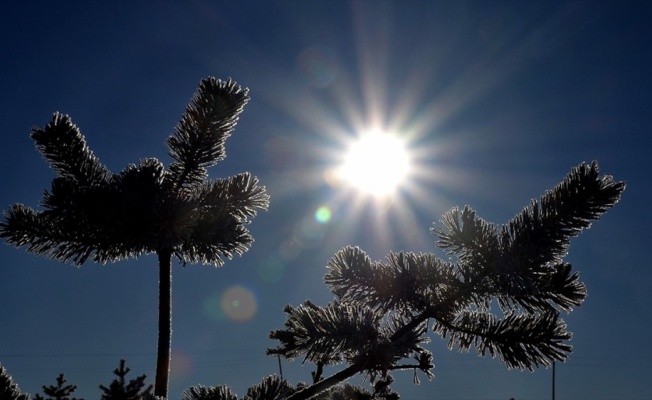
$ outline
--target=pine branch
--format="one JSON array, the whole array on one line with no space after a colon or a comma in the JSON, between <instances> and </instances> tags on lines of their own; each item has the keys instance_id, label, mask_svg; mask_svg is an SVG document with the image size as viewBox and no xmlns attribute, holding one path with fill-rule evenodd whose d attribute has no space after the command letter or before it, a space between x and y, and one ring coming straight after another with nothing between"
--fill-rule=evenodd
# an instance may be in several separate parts
<instances>
[{"instance_id":1,"label":"pine branch","mask_svg":"<svg viewBox=\"0 0 652 400\"><path fill-rule=\"evenodd\" d=\"M568 312L575 306L580 305L586 296L586 291L577 274L571 274L569 265L562 261L570 245L570 239L590 227L592 220L597 220L611 207L617 203L625 187L625 182L615 182L610 175L600 176L597 161L589 165L583 163L576 167L552 190L546 192L538 202L533 200L531 204L502 227L499 237L502 254L497 271L497 282L512 298L500 303L507 310L513 310L515 304L529 311L544 312L554 308Z\"/></svg>"},{"instance_id":2,"label":"pine branch","mask_svg":"<svg viewBox=\"0 0 652 400\"><path fill-rule=\"evenodd\" d=\"M586 286L579 279L579 274L572 271L571 265L563 261L557 264L547 265L545 270L535 274L531 272L525 278L523 273L504 276L502 280L505 293L496 296L499 306L507 312L513 312L521 309L528 313L551 312L558 310L566 312L571 312L573 308L581 305L587 295Z\"/></svg>"},{"instance_id":3,"label":"pine branch","mask_svg":"<svg viewBox=\"0 0 652 400\"><path fill-rule=\"evenodd\" d=\"M442 216L441 225L434 225L430 231L440 239L436 244L451 256L457 257L462 262L472 264L478 268L488 267L499 250L497 236L499 229L497 225L485 221L477 216L475 211L466 205L461 213L456 206Z\"/></svg>"},{"instance_id":4,"label":"pine branch","mask_svg":"<svg viewBox=\"0 0 652 400\"><path fill-rule=\"evenodd\" d=\"M549 366L553 360L564 361L572 350L571 346L562 342L571 339L571 334L567 332L565 323L558 318L558 313L550 313L538 315L511 314L499 320L492 313L473 311L465 311L453 321L436 320L433 330L445 338L450 335L448 349L457 346L460 351L468 351L472 345L477 348L478 355L483 356L487 354L493 356L498 355L508 368L516 368L533 370L534 367Z\"/></svg>"},{"instance_id":5,"label":"pine branch","mask_svg":"<svg viewBox=\"0 0 652 400\"><path fill-rule=\"evenodd\" d=\"M590 168L583 164L573 170L562 183L542 197L540 206L536 202L503 227L484 221L469 207L449 211L432 231L440 240L438 244L459 261L455 264L446 263L431 255L408 253L389 253L386 262L374 262L358 247L345 247L328 262L325 281L337 298L337 306L371 311L378 321L374 333L353 343L359 351L346 354L347 368L300 390L288 399L297 400L312 397L359 373L387 377L387 371L403 369L421 369L431 378L432 355L419 347L427 328L424 322L431 318L435 321L433 331L445 337L450 336L449 346L467 350L474 345L479 355L498 355L508 368L533 369L567 357L572 348L566 343L571 337L557 310L569 312L586 298L586 290L577 273L573 273L570 265L562 261L569 240L616 203L625 187L623 182L615 183L610 176L599 176L595 162ZM322 338L337 334L337 327L322 323L329 320L321 309L307 302L306 306L295 309L288 306L287 329L273 332L271 337L280 341L281 346L267 353L294 357L311 352L308 361L321 362L330 348L346 353L342 344L325 342L323 346L312 345ZM495 299L504 313L500 319L489 311ZM403 364L399 360L412 355L418 364Z\"/></svg>"},{"instance_id":6,"label":"pine branch","mask_svg":"<svg viewBox=\"0 0 652 400\"><path fill-rule=\"evenodd\" d=\"M181 400L238 400L237 396L233 393L229 387L224 385L216 387L208 387L201 385L194 386L187 389L183 392Z\"/></svg>"},{"instance_id":7,"label":"pine branch","mask_svg":"<svg viewBox=\"0 0 652 400\"><path fill-rule=\"evenodd\" d=\"M335 302L323 307L318 307L307 301L303 306L296 308L286 306L286 311L289 315L285 325L287 329L272 332L269 337L281 341L281 346L275 349L269 349L267 354L279 354L289 359L305 355L305 360L319 364L333 364L345 359L351 366L325 379L320 380L292 395L291 399L302 399L310 397L340 383L358 373L365 373L370 377L372 382L378 382L377 377L385 377L389 371L408 367L397 363L402 359L413 355L419 364L409 364L409 369L420 368L431 378L432 354L418 345L429 340L423 336L428 328L421 316L406 318L397 315L381 324L384 313L362 306L357 309L355 305Z\"/></svg>"},{"instance_id":8,"label":"pine branch","mask_svg":"<svg viewBox=\"0 0 652 400\"><path fill-rule=\"evenodd\" d=\"M565 179L551 191L546 192L539 202L532 201L530 205L506 224L499 228L482 220L467 205L461 213L456 208L445 214L440 225L435 225L431 230L439 239L438 245L451 255L459 258L459 269L465 282L474 284L474 293L498 298L501 306L507 312L522 310L532 312L545 312L555 309L568 311L582 302L586 295L584 286L578 279L577 274L571 274L569 267L563 266L561 259L566 253L572 237L576 236L617 202L625 186L625 182L615 182L611 176L600 176L597 163L582 164L572 169Z\"/></svg>"},{"instance_id":9,"label":"pine branch","mask_svg":"<svg viewBox=\"0 0 652 400\"><path fill-rule=\"evenodd\" d=\"M176 187L192 186L202 182L207 176L206 168L225 158L224 144L237 123L238 117L249 100L247 88L243 89L232 80L222 81L212 77L201 80L199 88L196 92L172 135L167 140L170 155L175 161L170 165L171 181Z\"/></svg>"},{"instance_id":10,"label":"pine branch","mask_svg":"<svg viewBox=\"0 0 652 400\"><path fill-rule=\"evenodd\" d=\"M297 390L285 380L277 376L269 376L264 378L262 382L248 389L247 393L243 398L243 400L275 400L288 398L293 393Z\"/></svg>"},{"instance_id":11,"label":"pine branch","mask_svg":"<svg viewBox=\"0 0 652 400\"><path fill-rule=\"evenodd\" d=\"M238 221L234 216L222 213L216 210L213 214L200 219L193 228L190 238L175 249L174 255L185 262L194 263L210 264L218 267L224 265L224 258L231 259L235 255L241 255L248 250L253 238L243 224Z\"/></svg>"},{"instance_id":12,"label":"pine branch","mask_svg":"<svg viewBox=\"0 0 652 400\"><path fill-rule=\"evenodd\" d=\"M307 300L302 306L295 308L287 305L284 311L288 314L285 324L287 329L271 331L270 339L280 340L281 345L275 349L268 349L268 355L281 355L290 360L305 354L305 360L315 363L323 363L327 365L339 362L344 358L351 360L357 355L364 352L376 343L383 340L380 330L380 315L367 308L336 302L331 303L324 307L319 307Z\"/></svg>"},{"instance_id":13,"label":"pine branch","mask_svg":"<svg viewBox=\"0 0 652 400\"><path fill-rule=\"evenodd\" d=\"M459 286L460 279L452 264L438 259L434 254L402 252L396 253L391 252L387 257L387 262L372 262L365 252L358 247L348 246L341 250L328 262L326 275L324 281L341 301L359 303L372 308L378 308L386 312L392 309L405 309L415 313L421 312L455 289Z\"/></svg>"},{"instance_id":14,"label":"pine branch","mask_svg":"<svg viewBox=\"0 0 652 400\"><path fill-rule=\"evenodd\" d=\"M558 262L566 254L572 238L591 226L591 221L599 219L608 209L617 203L625 187L625 182L615 182L611 176L600 176L598 163L594 161L590 166L583 163L576 167L552 190L546 192L538 202L533 200L529 206L502 227L501 242L506 252L510 253L516 261L526 265L541 265L551 262Z\"/></svg>"},{"instance_id":15,"label":"pine branch","mask_svg":"<svg viewBox=\"0 0 652 400\"><path fill-rule=\"evenodd\" d=\"M327 272L324 279L325 284L329 286L331 291L340 299L346 301L350 300L361 301L367 301L373 304L378 296L374 296L376 288L380 279L377 275L383 272L378 267L363 250L356 246L347 246L335 254L329 261L327 265Z\"/></svg>"},{"instance_id":16,"label":"pine branch","mask_svg":"<svg viewBox=\"0 0 652 400\"><path fill-rule=\"evenodd\" d=\"M267 209L269 202L269 197L265 192L265 187L259 186L256 178L247 173L243 173L227 179L221 179L204 184L189 194L189 200L194 206L194 217L188 238L180 246L176 246L175 255L179 258L191 263L211 264L217 266L223 265L223 257L230 259L235 254L241 255L246 251L253 240L246 227L259 210Z\"/></svg>"},{"instance_id":17,"label":"pine branch","mask_svg":"<svg viewBox=\"0 0 652 400\"><path fill-rule=\"evenodd\" d=\"M343 385L334 387L324 392L317 397L316 398L320 400L372 400L374 397L372 393L365 389L360 387L354 386L350 384L345 384Z\"/></svg>"},{"instance_id":18,"label":"pine branch","mask_svg":"<svg viewBox=\"0 0 652 400\"><path fill-rule=\"evenodd\" d=\"M91 255L92 247L87 245L86 240L72 241L67 234L62 231L61 226L47 216L21 204L12 205L4 214L4 221L0 222L0 237L4 238L9 243L18 247L27 246L27 250L37 255L46 255L51 258L58 259L65 262L70 261L78 265L84 262Z\"/></svg>"},{"instance_id":19,"label":"pine branch","mask_svg":"<svg viewBox=\"0 0 652 400\"><path fill-rule=\"evenodd\" d=\"M91 229L87 226L82 226L79 219L74 217L63 219L48 212L37 212L32 209L21 204L15 204L3 213L4 219L0 223L0 237L17 247L27 246L27 251L64 262L70 262L78 267L90 258L96 262L102 263L124 259L130 256L137 257L145 250L141 247L123 242L127 235L116 235L115 224L107 224L104 230ZM108 211L106 217L111 215Z\"/></svg>"},{"instance_id":20,"label":"pine branch","mask_svg":"<svg viewBox=\"0 0 652 400\"><path fill-rule=\"evenodd\" d=\"M267 210L269 203L269 195L265 194L265 186L258 186L258 179L247 173L242 173L231 177L210 181L200 186L193 197L197 199L199 206L203 208L208 212L218 209L235 216L242 222L246 223L248 219L255 216L258 210Z\"/></svg>"},{"instance_id":21,"label":"pine branch","mask_svg":"<svg viewBox=\"0 0 652 400\"><path fill-rule=\"evenodd\" d=\"M84 137L68 115L55 113L50 123L44 129L33 128L31 135L39 152L47 159L54 170L60 177L72 179L82 185L90 186L99 184L110 177L110 172L99 161L88 147Z\"/></svg>"}]
</instances>

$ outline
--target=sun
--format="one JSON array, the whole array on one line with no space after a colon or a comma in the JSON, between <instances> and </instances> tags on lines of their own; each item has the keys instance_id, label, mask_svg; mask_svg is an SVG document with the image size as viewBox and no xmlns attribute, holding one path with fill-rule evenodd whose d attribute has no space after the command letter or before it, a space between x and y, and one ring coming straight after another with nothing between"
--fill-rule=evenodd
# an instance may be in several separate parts
<instances>
[{"instance_id":1,"label":"sun","mask_svg":"<svg viewBox=\"0 0 652 400\"><path fill-rule=\"evenodd\" d=\"M394 194L405 183L409 176L411 168L410 155L405 141L397 135L377 129L363 133L355 140L349 143L337 172L338 179L351 188L361 193L378 198L383 198Z\"/></svg>"}]
</instances>

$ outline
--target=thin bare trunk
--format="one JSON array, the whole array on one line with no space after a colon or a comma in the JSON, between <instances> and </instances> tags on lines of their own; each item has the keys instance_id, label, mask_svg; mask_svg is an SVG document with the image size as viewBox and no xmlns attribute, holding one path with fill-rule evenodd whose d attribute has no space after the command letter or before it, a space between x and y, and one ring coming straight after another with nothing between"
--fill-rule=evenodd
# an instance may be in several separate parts
<instances>
[{"instance_id":1,"label":"thin bare trunk","mask_svg":"<svg viewBox=\"0 0 652 400\"><path fill-rule=\"evenodd\" d=\"M154 395L168 399L168 390L171 356L171 311L172 307L171 300L172 281L171 258L171 251L168 249L157 251L159 263L159 310L158 333L157 358L157 362Z\"/></svg>"}]
</instances>

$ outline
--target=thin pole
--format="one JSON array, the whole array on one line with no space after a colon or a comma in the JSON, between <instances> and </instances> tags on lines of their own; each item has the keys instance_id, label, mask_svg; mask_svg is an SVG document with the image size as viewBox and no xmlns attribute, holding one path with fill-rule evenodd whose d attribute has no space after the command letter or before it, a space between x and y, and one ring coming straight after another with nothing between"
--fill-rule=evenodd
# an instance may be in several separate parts
<instances>
[{"instance_id":1,"label":"thin pole","mask_svg":"<svg viewBox=\"0 0 652 400\"><path fill-rule=\"evenodd\" d=\"M553 359L552 366L552 400L555 400L555 377L556 373L555 362Z\"/></svg>"},{"instance_id":2,"label":"thin pole","mask_svg":"<svg viewBox=\"0 0 652 400\"><path fill-rule=\"evenodd\" d=\"M282 366L281 362L280 355L277 354L278 359L279 371L279 373L282 380L283 377Z\"/></svg>"}]
</instances>

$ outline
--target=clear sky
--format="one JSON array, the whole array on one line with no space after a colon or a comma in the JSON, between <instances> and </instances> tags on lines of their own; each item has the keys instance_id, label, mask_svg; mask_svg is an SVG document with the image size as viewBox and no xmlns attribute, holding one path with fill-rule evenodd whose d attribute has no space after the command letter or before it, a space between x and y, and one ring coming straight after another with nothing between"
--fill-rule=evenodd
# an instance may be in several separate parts
<instances>
[{"instance_id":1,"label":"clear sky","mask_svg":"<svg viewBox=\"0 0 652 400\"><path fill-rule=\"evenodd\" d=\"M165 143L202 77L232 78L250 89L251 99L226 145L227 158L209 171L214 178L251 170L271 194L271 207L249 226L256 241L249 252L222 267L173 265L173 361L170 393L172 400L191 384L230 385L240 397L264 376L278 372L277 359L264 356L270 330L282 328L284 304L298 305L308 298L321 305L332 299L322 280L328 259L345 244L359 245L375 259L382 259L390 250L433 251L443 257L427 229L451 207L469 204L486 220L503 223L558 182L581 161L599 160L602 171L629 183L621 202L572 244L567 259L580 272L590 294L585 303L565 318L573 335L574 352L568 362L557 365L557 400L651 399L652 281L649 202L652 194L648 160L652 149L652 5L648 2L423 1L388 2L298 1L279 2L95 1L84 2L4 1L0 19L0 209L17 202L36 207L54 175L28 137L31 126L44 126L56 110L71 115L97 156L114 172L149 156L170 163ZM33 394L63 371L85 400L99 399L98 384L109 384L122 357L134 375L146 373L153 384L156 346L157 266L154 255L109 265L84 264L80 269L1 245L0 258L0 360L23 390ZM466 399L550 399L552 370L509 371L497 360L447 350L444 341L432 335L436 379L413 386L411 373L396 374L396 388L405 400ZM397 190L382 200L366 196L337 179L333 171L342 161L343 150L357 137L376 127L403 138L412 168ZM310 366L283 362L283 374L293 382L310 380Z\"/></svg>"}]
</instances>

